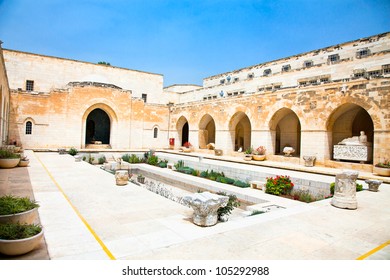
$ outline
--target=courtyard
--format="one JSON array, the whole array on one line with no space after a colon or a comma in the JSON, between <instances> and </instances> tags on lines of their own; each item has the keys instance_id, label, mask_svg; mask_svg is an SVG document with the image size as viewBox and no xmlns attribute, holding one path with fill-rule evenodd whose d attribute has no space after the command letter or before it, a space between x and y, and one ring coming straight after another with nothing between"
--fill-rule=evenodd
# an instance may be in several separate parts
<instances>
[{"instance_id":1,"label":"courtyard","mask_svg":"<svg viewBox=\"0 0 390 280\"><path fill-rule=\"evenodd\" d=\"M25 168L0 169L0 195L11 193L20 196L33 196L40 204L39 217L44 229L45 237L39 248L25 255L13 258L0 255L0 259L55 260L106 260L110 259L127 260L353 260L357 259L374 260L390 260L389 234L390 230L390 211L387 206L390 198L389 178L380 186L379 192L362 191L357 193L358 210L347 210L334 207L330 204L330 199L309 203L294 201L270 195L256 189L243 189L227 186L244 195L266 200L272 204L283 205L283 209L259 215L232 219L225 223L220 223L211 227L198 227L191 222L192 209L166 199L139 186L131 183L125 186L117 186L113 175L87 162L76 162L71 155L61 155L56 152L35 152L28 150L24 152L30 159L30 166ZM287 167L285 163L267 161L278 174L294 174L308 179L318 176L323 176L325 180L331 181L340 170L331 168L294 166ZM254 168L252 164L245 163L240 159L223 156L215 160L212 155L201 155L206 160L213 160L214 164L238 165L243 169ZM378 178L367 172L359 172L359 179ZM181 156L173 153L172 157ZM167 170L163 172L175 172Z\"/></svg>"}]
</instances>

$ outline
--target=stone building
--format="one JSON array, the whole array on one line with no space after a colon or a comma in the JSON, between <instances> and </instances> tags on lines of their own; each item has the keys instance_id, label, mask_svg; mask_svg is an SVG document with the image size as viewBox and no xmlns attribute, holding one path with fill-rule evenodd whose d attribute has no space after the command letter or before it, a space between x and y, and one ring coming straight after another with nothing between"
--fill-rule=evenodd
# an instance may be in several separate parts
<instances>
[{"instance_id":1,"label":"stone building","mask_svg":"<svg viewBox=\"0 0 390 280\"><path fill-rule=\"evenodd\" d=\"M9 111L10 95L7 76L5 69L5 65L2 50L2 43L0 40L0 142L2 143L6 143L8 139L8 131L9 115Z\"/></svg>"},{"instance_id":2,"label":"stone building","mask_svg":"<svg viewBox=\"0 0 390 280\"><path fill-rule=\"evenodd\" d=\"M287 160L297 162L305 155L316 155L317 164L328 166L348 166L347 162L336 162L333 154L334 146L344 139L359 135L361 130L365 132L369 147L366 164L353 167L369 170L373 164L390 157L390 96L390 33L385 33L300 54L205 78L202 86L192 85L175 85L163 88L163 75L10 50L2 50L10 89L10 123L8 141L16 141L26 148L56 148L61 147L94 148L96 143L112 149L167 148L169 138L174 138L176 149L188 141L197 149L206 152L207 144L213 143L226 154L235 156L237 150L251 147L266 146L268 159L285 161L282 151L287 146L295 148L295 157ZM9 93L3 88L2 99Z\"/></svg>"}]
</instances>

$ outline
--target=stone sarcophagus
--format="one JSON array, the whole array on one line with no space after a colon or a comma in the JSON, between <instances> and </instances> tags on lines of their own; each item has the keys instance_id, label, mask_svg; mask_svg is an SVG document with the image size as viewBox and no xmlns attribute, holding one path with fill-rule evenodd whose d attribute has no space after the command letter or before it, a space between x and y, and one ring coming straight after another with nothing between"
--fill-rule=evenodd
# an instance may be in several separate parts
<instances>
[{"instance_id":1,"label":"stone sarcophagus","mask_svg":"<svg viewBox=\"0 0 390 280\"><path fill-rule=\"evenodd\" d=\"M371 161L372 159L372 143L367 142L367 137L364 131L360 131L360 136L356 136L349 138L345 139L336 145L333 146L333 158L337 160L344 160L364 162Z\"/></svg>"},{"instance_id":2,"label":"stone sarcophagus","mask_svg":"<svg viewBox=\"0 0 390 280\"><path fill-rule=\"evenodd\" d=\"M337 160L347 160L363 162L371 161L372 159L372 147L368 146L358 145L334 145L333 152L333 158Z\"/></svg>"}]
</instances>

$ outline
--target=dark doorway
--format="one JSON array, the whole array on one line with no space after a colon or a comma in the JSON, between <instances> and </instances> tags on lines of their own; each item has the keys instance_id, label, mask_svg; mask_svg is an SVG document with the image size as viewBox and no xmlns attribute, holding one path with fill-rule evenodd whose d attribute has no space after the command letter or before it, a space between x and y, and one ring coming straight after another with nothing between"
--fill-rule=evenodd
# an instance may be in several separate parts
<instances>
[{"instance_id":1,"label":"dark doorway","mask_svg":"<svg viewBox=\"0 0 390 280\"><path fill-rule=\"evenodd\" d=\"M187 121L183 126L182 131L182 146L187 142L189 141L189 126Z\"/></svg>"},{"instance_id":2,"label":"dark doorway","mask_svg":"<svg viewBox=\"0 0 390 280\"><path fill-rule=\"evenodd\" d=\"M110 144L110 119L106 112L100 109L94 109L88 116L86 122L86 144L94 143L94 141L99 141L103 144Z\"/></svg>"}]
</instances>

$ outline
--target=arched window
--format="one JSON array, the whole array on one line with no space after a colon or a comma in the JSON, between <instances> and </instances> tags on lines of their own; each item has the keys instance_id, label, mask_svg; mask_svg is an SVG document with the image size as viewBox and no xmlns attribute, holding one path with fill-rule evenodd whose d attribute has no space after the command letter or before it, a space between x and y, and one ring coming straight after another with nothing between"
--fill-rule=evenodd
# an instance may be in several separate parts
<instances>
[{"instance_id":1,"label":"arched window","mask_svg":"<svg viewBox=\"0 0 390 280\"><path fill-rule=\"evenodd\" d=\"M31 121L27 121L26 124L25 130L25 134L32 134L32 123Z\"/></svg>"},{"instance_id":2,"label":"arched window","mask_svg":"<svg viewBox=\"0 0 390 280\"><path fill-rule=\"evenodd\" d=\"M153 131L154 135L154 138L157 138L158 136L158 129L156 126Z\"/></svg>"}]
</instances>

